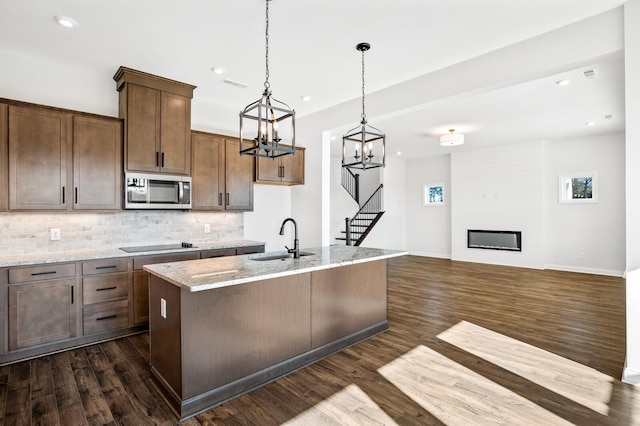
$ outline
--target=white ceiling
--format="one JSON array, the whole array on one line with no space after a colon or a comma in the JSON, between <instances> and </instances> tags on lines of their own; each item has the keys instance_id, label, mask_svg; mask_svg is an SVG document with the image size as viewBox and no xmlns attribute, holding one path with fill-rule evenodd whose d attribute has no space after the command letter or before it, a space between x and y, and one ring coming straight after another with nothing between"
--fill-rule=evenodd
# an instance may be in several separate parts
<instances>
[{"instance_id":1,"label":"white ceiling","mask_svg":"<svg viewBox=\"0 0 640 426\"><path fill-rule=\"evenodd\" d=\"M354 49L357 42L368 41L373 47L366 55L366 90L370 93L618 7L623 0L356 0L273 0L270 4L270 80L274 96L294 107L300 117L361 96L360 54ZM0 48L17 54L64 62L111 78L120 65L196 85L195 99L238 111L259 97L264 83L264 0L117 0L101 1L59 0L23 0L0 2ZM599 78L589 81L581 78L579 70L453 101L445 101L423 110L373 123L388 134L388 152L402 151L404 155L433 155L449 151L437 145L437 136L452 126L476 142L474 146L513 142L553 138L624 129L624 80L622 59L594 65ZM54 22L53 15L68 15L80 23L75 29L65 29ZM246 90L221 83L224 77L250 85ZM573 84L560 88L554 84L558 78L571 78ZM222 77L210 71L214 65L226 68ZM583 123L590 120L597 123L588 128ZM312 97L310 102L301 101L303 95ZM605 114L613 114L612 120L603 120ZM354 126L359 119L359 112L353 118Z\"/></svg>"}]
</instances>

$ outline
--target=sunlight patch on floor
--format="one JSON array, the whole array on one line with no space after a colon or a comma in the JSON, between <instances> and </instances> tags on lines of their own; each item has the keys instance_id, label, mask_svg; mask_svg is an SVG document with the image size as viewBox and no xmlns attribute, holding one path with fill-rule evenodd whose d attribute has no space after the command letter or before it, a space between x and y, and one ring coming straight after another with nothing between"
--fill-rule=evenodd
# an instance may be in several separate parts
<instances>
[{"instance_id":1,"label":"sunlight patch on floor","mask_svg":"<svg viewBox=\"0 0 640 426\"><path fill-rule=\"evenodd\" d=\"M427 347L421 345L417 347L382 367L377 371L418 404L448 426L489 425L501 424L518 425L570 425L573 424L475 372Z\"/></svg>"},{"instance_id":2,"label":"sunlight patch on floor","mask_svg":"<svg viewBox=\"0 0 640 426\"><path fill-rule=\"evenodd\" d=\"M365 392L356 385L352 384L312 407L284 424L288 426L317 425L397 425Z\"/></svg>"},{"instance_id":3,"label":"sunlight patch on floor","mask_svg":"<svg viewBox=\"0 0 640 426\"><path fill-rule=\"evenodd\" d=\"M613 386L613 378L594 369L509 337L465 321L462 321L436 336L442 340L528 380L601 414L608 415Z\"/></svg>"}]
</instances>

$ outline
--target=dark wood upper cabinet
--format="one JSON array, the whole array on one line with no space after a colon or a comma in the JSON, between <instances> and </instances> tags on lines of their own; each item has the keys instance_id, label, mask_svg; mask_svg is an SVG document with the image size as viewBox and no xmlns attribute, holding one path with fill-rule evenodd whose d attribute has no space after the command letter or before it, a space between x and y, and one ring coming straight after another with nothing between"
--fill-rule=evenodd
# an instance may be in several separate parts
<instances>
[{"instance_id":1,"label":"dark wood upper cabinet","mask_svg":"<svg viewBox=\"0 0 640 426\"><path fill-rule=\"evenodd\" d=\"M8 106L8 144L9 150L8 173L8 210L119 210L122 204L122 121L116 118L89 115L60 109L16 102ZM0 137L0 151L3 142Z\"/></svg>"},{"instance_id":2,"label":"dark wood upper cabinet","mask_svg":"<svg viewBox=\"0 0 640 426\"><path fill-rule=\"evenodd\" d=\"M203 132L192 131L192 187L193 195L192 202L193 210L199 210L220 211L224 210L241 211L253 211L253 174L254 161L252 157L239 155L239 141L235 138Z\"/></svg>"},{"instance_id":3,"label":"dark wood upper cabinet","mask_svg":"<svg viewBox=\"0 0 640 426\"><path fill-rule=\"evenodd\" d=\"M273 159L267 158L256 158L255 177L255 183L286 185L300 185L304 184L305 148L301 147L296 147L295 154L282 156Z\"/></svg>"},{"instance_id":4,"label":"dark wood upper cabinet","mask_svg":"<svg viewBox=\"0 0 640 426\"><path fill-rule=\"evenodd\" d=\"M125 147L124 158L126 171L148 172L189 175L191 168L191 102L194 86L123 67L120 67L114 77L120 94L119 113L121 118L125 119Z\"/></svg>"},{"instance_id":5,"label":"dark wood upper cabinet","mask_svg":"<svg viewBox=\"0 0 640 426\"><path fill-rule=\"evenodd\" d=\"M218 211L225 210L226 195L225 184L225 140L223 136L194 131L192 134L192 210L201 210Z\"/></svg>"},{"instance_id":6,"label":"dark wood upper cabinet","mask_svg":"<svg viewBox=\"0 0 640 426\"><path fill-rule=\"evenodd\" d=\"M122 122L118 119L104 119L82 116L74 116L73 127L73 162L74 180L73 209L78 210L86 209L109 210L118 210L122 208Z\"/></svg>"},{"instance_id":7,"label":"dark wood upper cabinet","mask_svg":"<svg viewBox=\"0 0 640 426\"><path fill-rule=\"evenodd\" d=\"M239 150L240 141L236 138L227 138L225 146L225 164L226 168L225 173L227 198L226 203L226 210L245 211L253 211L253 171L255 162L253 157L249 156L240 155Z\"/></svg>"},{"instance_id":8,"label":"dark wood upper cabinet","mask_svg":"<svg viewBox=\"0 0 640 426\"><path fill-rule=\"evenodd\" d=\"M6 211L8 208L8 131L8 105L0 102L0 211Z\"/></svg>"},{"instance_id":9,"label":"dark wood upper cabinet","mask_svg":"<svg viewBox=\"0 0 640 426\"><path fill-rule=\"evenodd\" d=\"M72 115L69 113L46 109L9 105L9 209L14 210L67 210L67 198L72 195L67 179L70 174L70 164Z\"/></svg>"}]
</instances>

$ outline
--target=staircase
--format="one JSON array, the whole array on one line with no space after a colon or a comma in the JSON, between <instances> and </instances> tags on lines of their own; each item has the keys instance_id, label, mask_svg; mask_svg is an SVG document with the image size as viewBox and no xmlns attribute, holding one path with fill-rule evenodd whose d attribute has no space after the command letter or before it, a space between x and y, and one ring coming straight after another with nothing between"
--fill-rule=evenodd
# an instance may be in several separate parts
<instances>
[{"instance_id":1,"label":"staircase","mask_svg":"<svg viewBox=\"0 0 640 426\"><path fill-rule=\"evenodd\" d=\"M383 183L378 187L352 218L345 218L345 230L341 232L345 237L337 237L336 240L346 241L346 245L359 246L363 241L384 213L382 207ZM343 168L341 182L343 186L355 201L359 203L360 193L359 175L353 173L349 168Z\"/></svg>"}]
</instances>

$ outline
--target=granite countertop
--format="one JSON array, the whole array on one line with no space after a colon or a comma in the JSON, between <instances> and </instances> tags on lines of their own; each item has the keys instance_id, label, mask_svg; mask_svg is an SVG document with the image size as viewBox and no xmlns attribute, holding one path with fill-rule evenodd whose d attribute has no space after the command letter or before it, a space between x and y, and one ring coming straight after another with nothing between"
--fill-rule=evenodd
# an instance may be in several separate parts
<instances>
[{"instance_id":1,"label":"granite countertop","mask_svg":"<svg viewBox=\"0 0 640 426\"><path fill-rule=\"evenodd\" d=\"M301 250L305 255L298 259L288 258L263 261L251 260L281 254L285 256L286 252L274 252L226 257L157 264L143 266L146 271L163 279L177 286L185 288L192 292L218 288L261 280L309 272L319 270L384 259L409 254L404 251L346 246L331 246Z\"/></svg>"},{"instance_id":2,"label":"granite countertop","mask_svg":"<svg viewBox=\"0 0 640 426\"><path fill-rule=\"evenodd\" d=\"M245 240L235 240L231 241L203 242L193 243L193 247L187 248L179 248L168 250L154 250L132 253L128 253L118 248L99 250L91 250L71 251L48 253L23 254L10 256L0 256L0 267L5 267L24 266L65 262L71 262L112 258L129 257L198 251L236 247L245 247L259 245L265 245L264 242ZM143 244L127 244L123 247L134 246L140 246Z\"/></svg>"}]
</instances>

